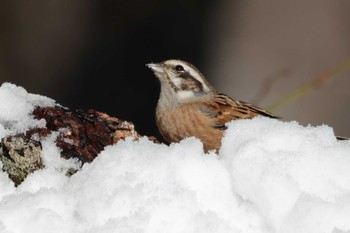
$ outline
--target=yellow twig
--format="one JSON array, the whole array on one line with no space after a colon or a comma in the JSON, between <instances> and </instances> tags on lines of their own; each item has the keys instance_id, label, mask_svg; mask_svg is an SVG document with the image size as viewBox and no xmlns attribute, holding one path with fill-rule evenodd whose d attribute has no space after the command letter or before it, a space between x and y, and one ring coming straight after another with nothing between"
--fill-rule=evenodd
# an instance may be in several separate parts
<instances>
[{"instance_id":1,"label":"yellow twig","mask_svg":"<svg viewBox=\"0 0 350 233\"><path fill-rule=\"evenodd\" d=\"M295 90L285 95L281 98L273 103L269 106L266 108L270 111L273 111L291 102L295 101L300 98L309 93L313 90L318 88L324 84L328 81L334 76L338 75L350 69L350 60L348 60L336 66L330 70L323 73L309 82L301 86Z\"/></svg>"}]
</instances>

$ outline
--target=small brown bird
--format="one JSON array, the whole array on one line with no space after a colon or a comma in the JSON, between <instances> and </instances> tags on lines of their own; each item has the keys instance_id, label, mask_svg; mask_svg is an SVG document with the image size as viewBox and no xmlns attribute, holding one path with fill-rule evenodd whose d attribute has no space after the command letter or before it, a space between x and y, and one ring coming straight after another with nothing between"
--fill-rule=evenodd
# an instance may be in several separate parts
<instances>
[{"instance_id":1,"label":"small brown bird","mask_svg":"<svg viewBox=\"0 0 350 233\"><path fill-rule=\"evenodd\" d=\"M252 118L259 115L274 118L278 118L267 111L247 103L235 100L224 94L217 92L207 81L198 69L191 64L187 62L179 60L169 60L159 63L151 63L147 65L159 79L161 84L161 89L156 111L156 121L159 131L167 142L177 142L187 137L193 136L201 140L204 145L205 151L212 150L219 150L223 133L226 128L225 123L234 120Z\"/></svg>"}]
</instances>

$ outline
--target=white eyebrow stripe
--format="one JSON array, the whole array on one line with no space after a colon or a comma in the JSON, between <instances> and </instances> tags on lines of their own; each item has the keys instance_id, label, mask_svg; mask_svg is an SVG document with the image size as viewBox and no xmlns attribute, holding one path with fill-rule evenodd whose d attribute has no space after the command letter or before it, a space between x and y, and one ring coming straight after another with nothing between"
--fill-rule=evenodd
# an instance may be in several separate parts
<instances>
[{"instance_id":1,"label":"white eyebrow stripe","mask_svg":"<svg viewBox=\"0 0 350 233\"><path fill-rule=\"evenodd\" d=\"M203 88L204 91L208 92L212 89L207 85L207 83L204 79L200 73L191 67L186 65L186 67L187 67L189 71L188 72L191 76L202 84Z\"/></svg>"},{"instance_id":2,"label":"white eyebrow stripe","mask_svg":"<svg viewBox=\"0 0 350 233\"><path fill-rule=\"evenodd\" d=\"M168 60L163 63L169 65L167 66L176 67L174 66L179 65L183 66L184 70L194 79L202 84L203 91L208 93L213 91L213 89L203 76L199 70L196 67L189 63L181 60ZM171 82L177 87L180 88L181 86L182 81L175 78L171 78ZM176 76L175 72L174 75Z\"/></svg>"}]
</instances>

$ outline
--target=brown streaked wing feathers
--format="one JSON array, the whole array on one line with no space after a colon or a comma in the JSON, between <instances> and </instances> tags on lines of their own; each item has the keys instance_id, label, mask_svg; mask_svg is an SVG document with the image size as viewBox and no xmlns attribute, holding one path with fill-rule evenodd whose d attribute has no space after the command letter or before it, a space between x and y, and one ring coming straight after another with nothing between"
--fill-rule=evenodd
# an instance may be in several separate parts
<instances>
[{"instance_id":1,"label":"brown streaked wing feathers","mask_svg":"<svg viewBox=\"0 0 350 233\"><path fill-rule=\"evenodd\" d=\"M241 119L249 119L259 115L268 117L273 118L278 118L278 117L267 111L257 107L251 104L235 100L226 95L218 93L213 96L213 101L210 103L203 103L206 105L201 108L201 111L207 115L207 116L215 118L214 127L220 129L225 129L225 123L232 120Z\"/></svg>"}]
</instances>

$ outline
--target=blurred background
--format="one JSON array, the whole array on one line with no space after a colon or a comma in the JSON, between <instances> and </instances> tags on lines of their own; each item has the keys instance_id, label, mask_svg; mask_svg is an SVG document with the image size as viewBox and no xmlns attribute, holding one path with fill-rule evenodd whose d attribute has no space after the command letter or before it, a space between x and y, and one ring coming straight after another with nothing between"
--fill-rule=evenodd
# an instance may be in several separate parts
<instances>
[{"instance_id":1,"label":"blurred background","mask_svg":"<svg viewBox=\"0 0 350 233\"><path fill-rule=\"evenodd\" d=\"M131 121L136 125L136 130L142 134L159 136L154 119L154 113L159 93L159 82L144 64L174 58L186 60L197 66L216 89L237 99L256 104L261 107L268 107L283 96L315 78L325 74L350 58L350 0L308 0L304 1L254 0L181 0L177 1L143 0L115 1L109 0L16 0L10 1L0 0L0 81L13 83L22 86L29 92L47 96L72 109L86 109L91 108ZM317 87L297 101L280 105L272 111L286 120L295 120L304 125L315 125L326 124L333 127L337 135L350 136L350 109L350 71L345 71L333 76L323 85ZM263 89L270 83L270 88Z\"/></svg>"}]
</instances>

